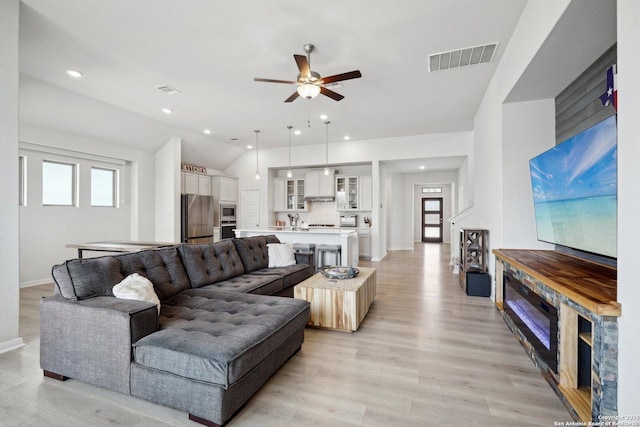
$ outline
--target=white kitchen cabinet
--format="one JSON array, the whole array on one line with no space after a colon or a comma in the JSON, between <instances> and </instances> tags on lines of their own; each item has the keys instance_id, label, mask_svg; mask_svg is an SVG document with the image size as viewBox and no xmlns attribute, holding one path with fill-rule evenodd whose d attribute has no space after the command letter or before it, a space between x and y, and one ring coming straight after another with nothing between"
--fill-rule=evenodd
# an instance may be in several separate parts
<instances>
[{"instance_id":1,"label":"white kitchen cabinet","mask_svg":"<svg viewBox=\"0 0 640 427\"><path fill-rule=\"evenodd\" d=\"M286 202L285 183L285 179L277 177L273 179L273 200L274 212L282 212L286 210Z\"/></svg>"},{"instance_id":2,"label":"white kitchen cabinet","mask_svg":"<svg viewBox=\"0 0 640 427\"><path fill-rule=\"evenodd\" d=\"M285 206L287 211L298 211L305 210L305 179L285 179L285 187L286 199Z\"/></svg>"},{"instance_id":3,"label":"white kitchen cabinet","mask_svg":"<svg viewBox=\"0 0 640 427\"><path fill-rule=\"evenodd\" d=\"M371 238L369 229L357 229L358 236L359 250L359 257L364 258L371 258Z\"/></svg>"},{"instance_id":4,"label":"white kitchen cabinet","mask_svg":"<svg viewBox=\"0 0 640 427\"><path fill-rule=\"evenodd\" d=\"M333 198L334 196L335 183L334 179L335 170L330 170L328 175L324 175L324 171L315 171L307 172L305 176L305 196L308 198Z\"/></svg>"},{"instance_id":5,"label":"white kitchen cabinet","mask_svg":"<svg viewBox=\"0 0 640 427\"><path fill-rule=\"evenodd\" d=\"M204 175L195 174L191 173L183 172L182 175L182 189L184 194L191 194L206 195L211 196L211 177Z\"/></svg>"},{"instance_id":6,"label":"white kitchen cabinet","mask_svg":"<svg viewBox=\"0 0 640 427\"><path fill-rule=\"evenodd\" d=\"M214 227L213 234L213 241L214 243L219 241L221 240L221 236L220 227Z\"/></svg>"},{"instance_id":7,"label":"white kitchen cabinet","mask_svg":"<svg viewBox=\"0 0 640 427\"><path fill-rule=\"evenodd\" d=\"M217 203L224 202L230 204L236 204L238 199L238 180L234 178L222 176L212 176L211 179L212 194L214 198L214 203L219 204Z\"/></svg>"},{"instance_id":8,"label":"white kitchen cabinet","mask_svg":"<svg viewBox=\"0 0 640 427\"><path fill-rule=\"evenodd\" d=\"M372 211L372 175L363 175L359 177L359 190L358 194L359 198L359 211Z\"/></svg>"},{"instance_id":9,"label":"white kitchen cabinet","mask_svg":"<svg viewBox=\"0 0 640 427\"><path fill-rule=\"evenodd\" d=\"M201 195L210 196L212 195L211 178L210 176L204 175L198 175L198 194Z\"/></svg>"},{"instance_id":10,"label":"white kitchen cabinet","mask_svg":"<svg viewBox=\"0 0 640 427\"><path fill-rule=\"evenodd\" d=\"M336 183L336 209L339 211L355 211L359 210L359 203L358 192L359 188L358 181L359 180L357 176L337 176L335 181Z\"/></svg>"},{"instance_id":11,"label":"white kitchen cabinet","mask_svg":"<svg viewBox=\"0 0 640 427\"><path fill-rule=\"evenodd\" d=\"M274 212L298 212L307 210L305 200L305 179L301 179L291 178L291 179L276 177L273 181L273 200Z\"/></svg>"},{"instance_id":12,"label":"white kitchen cabinet","mask_svg":"<svg viewBox=\"0 0 640 427\"><path fill-rule=\"evenodd\" d=\"M218 185L219 185L220 201L233 202L237 202L237 186L238 180L234 178L225 177L217 177L219 182Z\"/></svg>"}]
</instances>

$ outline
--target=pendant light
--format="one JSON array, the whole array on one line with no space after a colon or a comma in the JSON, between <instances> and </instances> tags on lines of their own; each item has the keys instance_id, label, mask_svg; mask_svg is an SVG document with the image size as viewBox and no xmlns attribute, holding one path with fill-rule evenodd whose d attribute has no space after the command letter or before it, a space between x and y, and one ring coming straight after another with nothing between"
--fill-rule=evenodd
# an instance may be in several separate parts
<instances>
[{"instance_id":1,"label":"pendant light","mask_svg":"<svg viewBox=\"0 0 640 427\"><path fill-rule=\"evenodd\" d=\"M328 120L324 122L326 126L326 148L325 159L326 157L325 164L324 175L329 175L328 160L328 146L329 132L329 128L330 120L329 122Z\"/></svg>"},{"instance_id":2,"label":"pendant light","mask_svg":"<svg viewBox=\"0 0 640 427\"><path fill-rule=\"evenodd\" d=\"M292 178L291 163L291 131L292 127L291 125L287 126L287 127L289 134L288 133L289 153L288 170L287 174L287 178Z\"/></svg>"},{"instance_id":3,"label":"pendant light","mask_svg":"<svg viewBox=\"0 0 640 427\"><path fill-rule=\"evenodd\" d=\"M259 150L258 141L258 135L260 131L261 130L254 130L254 131L256 135L256 170L255 179L257 180L261 179L260 178L258 163L258 148Z\"/></svg>"}]
</instances>

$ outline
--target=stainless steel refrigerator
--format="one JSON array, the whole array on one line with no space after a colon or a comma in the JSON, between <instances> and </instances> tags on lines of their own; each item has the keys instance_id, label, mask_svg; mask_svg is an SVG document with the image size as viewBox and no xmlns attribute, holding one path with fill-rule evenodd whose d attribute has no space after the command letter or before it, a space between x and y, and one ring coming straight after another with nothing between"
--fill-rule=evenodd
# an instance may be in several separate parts
<instances>
[{"instance_id":1,"label":"stainless steel refrigerator","mask_svg":"<svg viewBox=\"0 0 640 427\"><path fill-rule=\"evenodd\" d=\"M181 197L181 241L185 243L208 243L213 242L213 231L214 227L213 222L214 218L213 201L213 197L200 195L188 194L183 194Z\"/></svg>"}]
</instances>

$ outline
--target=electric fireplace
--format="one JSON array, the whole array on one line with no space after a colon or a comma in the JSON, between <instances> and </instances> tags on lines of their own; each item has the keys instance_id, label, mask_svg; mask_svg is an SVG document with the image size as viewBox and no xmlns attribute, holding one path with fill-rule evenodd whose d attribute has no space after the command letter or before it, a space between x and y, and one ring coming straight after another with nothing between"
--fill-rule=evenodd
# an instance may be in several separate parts
<instances>
[{"instance_id":1,"label":"electric fireplace","mask_svg":"<svg viewBox=\"0 0 640 427\"><path fill-rule=\"evenodd\" d=\"M541 358L557 374L557 338L558 318L556 308L525 286L512 275L505 271L503 275L503 284L504 288L503 299L503 307L505 312L514 324L533 347Z\"/></svg>"}]
</instances>

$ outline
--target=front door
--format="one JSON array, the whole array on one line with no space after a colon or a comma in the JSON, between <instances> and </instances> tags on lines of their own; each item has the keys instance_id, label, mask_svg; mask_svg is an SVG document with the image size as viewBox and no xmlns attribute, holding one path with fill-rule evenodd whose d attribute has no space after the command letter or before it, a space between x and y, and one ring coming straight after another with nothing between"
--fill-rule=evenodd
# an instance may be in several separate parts
<instances>
[{"instance_id":1,"label":"front door","mask_svg":"<svg viewBox=\"0 0 640 427\"><path fill-rule=\"evenodd\" d=\"M422 242L437 243L441 243L443 240L443 198L422 198Z\"/></svg>"}]
</instances>

